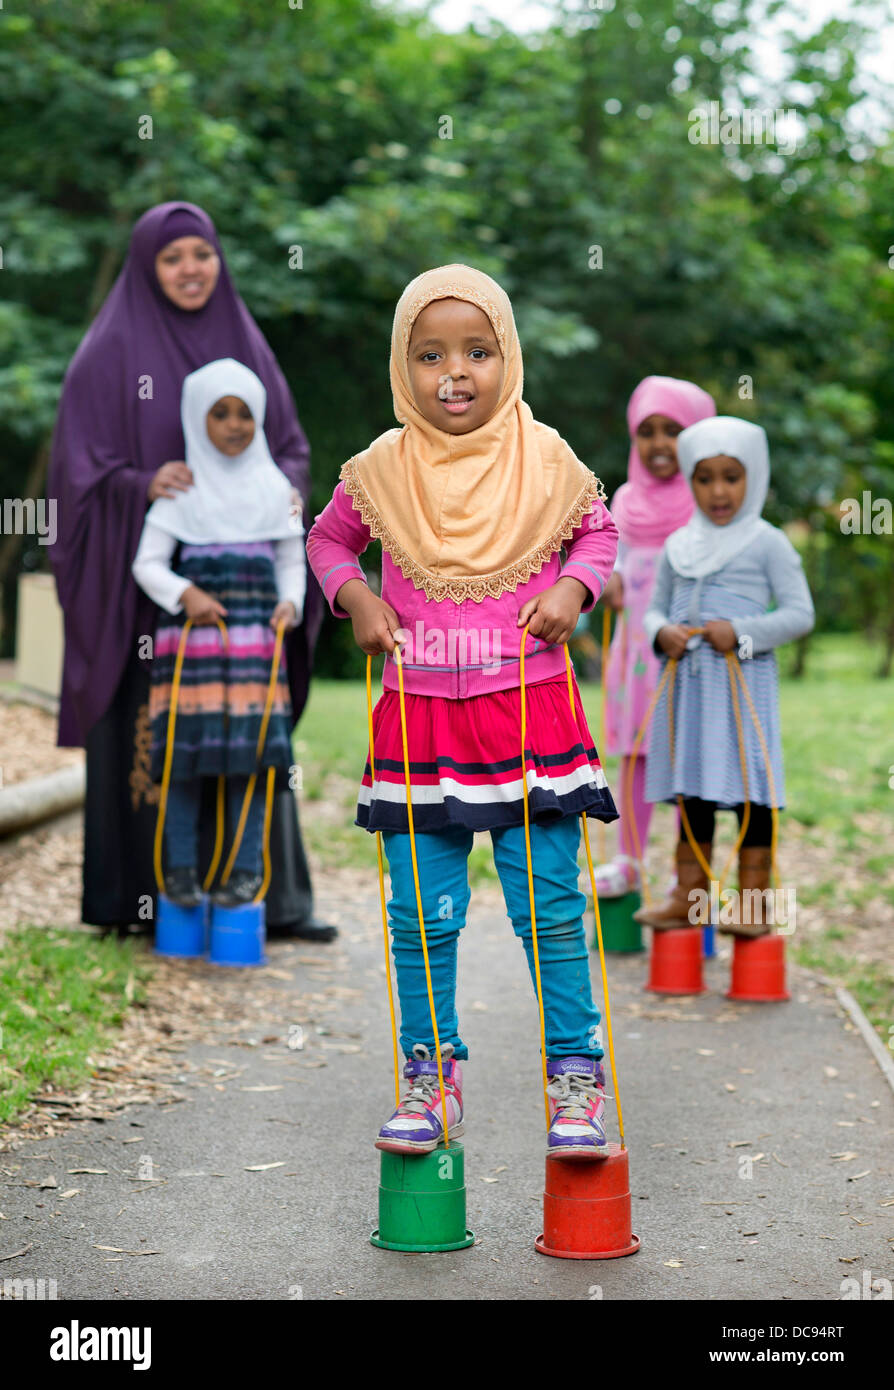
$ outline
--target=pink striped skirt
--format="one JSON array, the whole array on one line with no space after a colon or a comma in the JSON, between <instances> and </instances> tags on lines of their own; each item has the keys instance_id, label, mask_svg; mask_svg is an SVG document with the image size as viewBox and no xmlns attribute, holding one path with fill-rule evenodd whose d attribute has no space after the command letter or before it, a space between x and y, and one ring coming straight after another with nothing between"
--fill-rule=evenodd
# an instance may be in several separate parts
<instances>
[{"instance_id":1,"label":"pink striped skirt","mask_svg":"<svg viewBox=\"0 0 894 1390\"><path fill-rule=\"evenodd\" d=\"M456 825L479 832L521 824L524 818L521 760L520 690L507 689L458 700L410 694L405 695L411 792L415 830L433 833ZM575 708L572 714L565 678L531 684L526 691L527 723L525 766L531 820L541 823L580 813L608 822L619 818L575 687ZM406 787L398 692L384 691L373 712L375 778L367 761L358 801L356 824L371 831L407 831Z\"/></svg>"}]
</instances>

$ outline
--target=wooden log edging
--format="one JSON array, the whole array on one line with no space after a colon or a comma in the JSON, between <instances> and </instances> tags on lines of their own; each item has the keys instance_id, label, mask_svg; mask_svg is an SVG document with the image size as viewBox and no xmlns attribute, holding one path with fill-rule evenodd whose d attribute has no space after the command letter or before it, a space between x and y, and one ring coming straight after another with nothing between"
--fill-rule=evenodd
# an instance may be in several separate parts
<instances>
[{"instance_id":1,"label":"wooden log edging","mask_svg":"<svg viewBox=\"0 0 894 1390\"><path fill-rule=\"evenodd\" d=\"M86 769L84 764L66 767L46 776L26 780L0 789L0 836L12 834L73 809L83 804L86 790Z\"/></svg>"}]
</instances>

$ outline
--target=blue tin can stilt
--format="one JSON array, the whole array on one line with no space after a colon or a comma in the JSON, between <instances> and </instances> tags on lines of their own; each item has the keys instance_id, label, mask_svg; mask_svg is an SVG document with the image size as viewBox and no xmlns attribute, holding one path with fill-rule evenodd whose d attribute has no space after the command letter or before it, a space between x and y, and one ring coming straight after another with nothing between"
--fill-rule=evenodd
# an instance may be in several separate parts
<instances>
[{"instance_id":1,"label":"blue tin can stilt","mask_svg":"<svg viewBox=\"0 0 894 1390\"><path fill-rule=\"evenodd\" d=\"M159 893L157 901L157 913L154 950L156 954L173 957L188 958L202 957L206 950L208 899L204 897L201 903L194 907L185 907L170 901L163 893Z\"/></svg>"},{"instance_id":2,"label":"blue tin can stilt","mask_svg":"<svg viewBox=\"0 0 894 1390\"><path fill-rule=\"evenodd\" d=\"M263 964L266 935L265 922L265 905L263 901L234 907L212 905L211 918L209 959L214 963L222 965L251 966Z\"/></svg>"},{"instance_id":3,"label":"blue tin can stilt","mask_svg":"<svg viewBox=\"0 0 894 1390\"><path fill-rule=\"evenodd\" d=\"M717 953L715 935L715 928L713 924L708 924L703 929L703 955L705 959L710 959L716 957Z\"/></svg>"}]
</instances>

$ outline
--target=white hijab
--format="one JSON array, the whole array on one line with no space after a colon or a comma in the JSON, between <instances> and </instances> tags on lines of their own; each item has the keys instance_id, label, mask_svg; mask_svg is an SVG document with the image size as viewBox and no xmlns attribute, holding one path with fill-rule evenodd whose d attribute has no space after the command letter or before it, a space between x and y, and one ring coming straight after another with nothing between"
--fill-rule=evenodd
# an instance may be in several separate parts
<instances>
[{"instance_id":1,"label":"white hijab","mask_svg":"<svg viewBox=\"0 0 894 1390\"><path fill-rule=\"evenodd\" d=\"M257 375L242 363L227 357L209 363L184 378L181 401L181 414L185 443L186 461L194 476L194 485L174 498L159 498L147 511L146 520L183 542L201 544L281 539L302 534L300 505L288 479L272 459L263 429L266 407L266 390ZM256 424L255 434L249 446L237 456L224 455L213 445L207 433L206 418L209 409L224 396L235 396L247 403Z\"/></svg>"},{"instance_id":2,"label":"white hijab","mask_svg":"<svg viewBox=\"0 0 894 1390\"><path fill-rule=\"evenodd\" d=\"M673 569L683 577L698 579L718 571L755 540L762 531L773 528L760 518L769 485L769 455L767 437L762 427L736 417L717 416L704 419L680 432L677 438L677 453L680 470L690 483L697 464L704 459L725 455L739 460L747 472L746 491L742 506L727 525L717 526L697 507L689 523L671 534L666 543L666 552Z\"/></svg>"}]
</instances>

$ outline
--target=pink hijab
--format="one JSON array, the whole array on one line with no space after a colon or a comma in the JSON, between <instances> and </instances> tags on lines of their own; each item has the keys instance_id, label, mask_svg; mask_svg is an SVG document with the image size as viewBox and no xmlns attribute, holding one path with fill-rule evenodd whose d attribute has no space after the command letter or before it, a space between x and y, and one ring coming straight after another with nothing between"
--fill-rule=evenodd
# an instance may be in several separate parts
<instances>
[{"instance_id":1,"label":"pink hijab","mask_svg":"<svg viewBox=\"0 0 894 1390\"><path fill-rule=\"evenodd\" d=\"M694 500L686 478L679 472L664 480L653 477L641 461L634 437L637 429L644 419L653 414L665 415L685 428L717 413L711 396L692 382L665 376L649 376L642 380L633 391L627 409L627 420L631 441L628 463L628 481L619 488L611 502L611 513L623 543L628 545L659 548L671 533L686 524L694 512Z\"/></svg>"}]
</instances>

